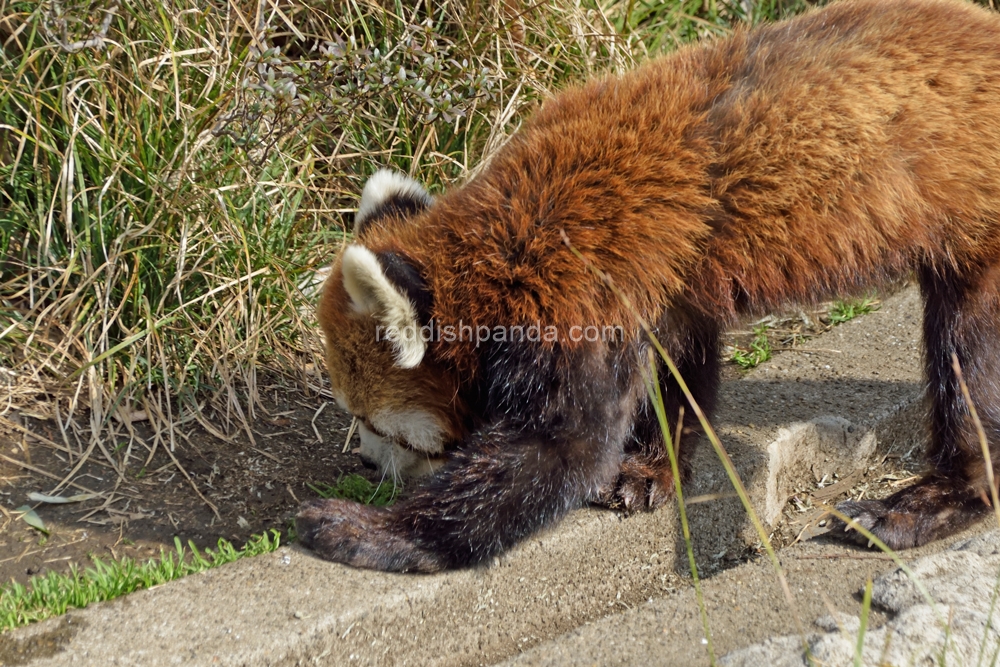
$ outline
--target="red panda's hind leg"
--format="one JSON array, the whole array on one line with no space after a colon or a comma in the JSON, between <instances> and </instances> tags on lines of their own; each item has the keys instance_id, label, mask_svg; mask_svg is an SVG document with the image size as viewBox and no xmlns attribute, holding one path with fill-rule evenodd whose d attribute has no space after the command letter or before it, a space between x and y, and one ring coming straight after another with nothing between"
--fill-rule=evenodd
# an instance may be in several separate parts
<instances>
[{"instance_id":1,"label":"red panda's hind leg","mask_svg":"<svg viewBox=\"0 0 1000 667\"><path fill-rule=\"evenodd\" d=\"M905 489L883 500L846 501L836 506L839 512L854 520L862 527L877 537L890 548L895 550L915 547L947 536L963 529L983 518L992 510L980 497L966 488L957 487L953 480L931 478ZM870 546L868 537L837 519L832 522L831 531L835 537Z\"/></svg>"},{"instance_id":2,"label":"red panda's hind leg","mask_svg":"<svg viewBox=\"0 0 1000 667\"><path fill-rule=\"evenodd\" d=\"M1000 461L1000 263L963 276L943 266L923 268L917 272L924 299L924 321L925 363L929 404L930 444L926 455L931 468L923 480L883 500L849 501L839 504L839 511L853 519L893 549L914 547L953 534L992 512L987 500L991 497L981 442L953 365L956 356L985 433L995 472ZM868 539L839 520L834 520L831 534L867 544Z\"/></svg>"}]
</instances>

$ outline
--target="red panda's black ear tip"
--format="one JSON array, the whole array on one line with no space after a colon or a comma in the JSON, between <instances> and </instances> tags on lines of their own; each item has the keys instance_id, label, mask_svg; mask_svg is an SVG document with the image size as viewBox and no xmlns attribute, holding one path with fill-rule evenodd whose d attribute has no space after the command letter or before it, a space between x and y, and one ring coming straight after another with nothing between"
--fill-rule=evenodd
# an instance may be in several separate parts
<instances>
[{"instance_id":1,"label":"red panda's black ear tip","mask_svg":"<svg viewBox=\"0 0 1000 667\"><path fill-rule=\"evenodd\" d=\"M408 176L386 169L381 169L369 178L363 189L359 206L354 219L354 233L357 237L366 229L386 219L405 218L418 214L430 206L433 200L422 185Z\"/></svg>"},{"instance_id":2,"label":"red panda's black ear tip","mask_svg":"<svg viewBox=\"0 0 1000 667\"><path fill-rule=\"evenodd\" d=\"M409 259L400 253L388 251L380 251L375 254L388 280L409 298L416 310L421 325L427 324L431 317L433 302L433 296L424 279L417 268L411 263Z\"/></svg>"}]
</instances>

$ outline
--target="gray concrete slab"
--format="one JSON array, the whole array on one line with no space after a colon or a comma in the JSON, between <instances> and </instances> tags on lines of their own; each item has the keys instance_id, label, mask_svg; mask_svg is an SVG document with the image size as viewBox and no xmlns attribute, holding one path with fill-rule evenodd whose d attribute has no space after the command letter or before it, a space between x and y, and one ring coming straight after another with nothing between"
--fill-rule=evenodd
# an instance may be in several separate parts
<instances>
[{"instance_id":1,"label":"gray concrete slab","mask_svg":"<svg viewBox=\"0 0 1000 667\"><path fill-rule=\"evenodd\" d=\"M782 549L780 557L795 607L788 604L770 562L765 559L732 568L703 582L703 596L716 658L757 643L770 649L739 655L730 663L741 667L791 665L802 666L801 636L814 640L819 629L814 621L830 615L857 618L861 608L861 595L866 581L896 570L894 563L885 556L819 539ZM698 602L691 587L583 626L501 663L507 667L574 665L655 665L665 667L696 667L710 664ZM904 552L907 560L944 553L952 546L997 525L986 522L954 538ZM884 625L887 617L876 608L871 615L870 628ZM996 569L983 579L987 597L997 577ZM845 665L851 664L850 659L821 665ZM880 664L932 664L930 662ZM961 667L966 663L948 661Z\"/></svg>"},{"instance_id":2,"label":"gray concrete slab","mask_svg":"<svg viewBox=\"0 0 1000 667\"><path fill-rule=\"evenodd\" d=\"M116 665L221 664L225 665L370 664L468 665L496 663L529 650L538 656L548 641L565 635L610 615L673 599L683 603L658 622L659 630L684 627L680 618L698 614L683 574L687 567L674 509L624 518L612 512L587 509L574 513L556 529L532 539L485 567L433 576L375 574L323 562L296 546L237 563L0 636L0 658L5 664L56 665ZM868 463L854 454L877 439L908 448L919 444L918 298L911 288L887 300L880 311L839 327L798 351L783 354L741 380L725 383L715 424L758 508L773 519L788 493L807 476L845 474ZM690 506L690 518L700 563L707 573L716 571L757 541L737 500L729 498ZM730 570L714 577L705 584L719 585L715 607L740 608L725 625L736 642L788 631L782 607L755 588L741 593ZM832 588L850 598L856 578L882 563L867 556L829 556L819 552L803 560L803 578L836 574ZM728 493L730 486L710 447L703 446L696 457L695 477L687 496Z\"/></svg>"},{"instance_id":3,"label":"gray concrete slab","mask_svg":"<svg viewBox=\"0 0 1000 667\"><path fill-rule=\"evenodd\" d=\"M880 451L909 451L923 446L924 440L920 348L920 296L912 286L886 299L880 310L844 324L754 369L741 380L722 383L714 426L740 474L759 513L769 526L777 520L789 496L809 483L866 468L876 443ZM698 551L704 558L724 558L744 545L759 546L759 540L736 497L691 507L690 520ZM732 493L730 483L712 448L703 442L696 457L694 478L686 493L693 495Z\"/></svg>"},{"instance_id":4,"label":"gray concrete slab","mask_svg":"<svg viewBox=\"0 0 1000 667\"><path fill-rule=\"evenodd\" d=\"M815 622L815 632L807 632L805 643L800 636L771 637L762 643L727 654L720 663L728 667L756 667L761 664L801 667L817 664L828 665L862 664L868 667L887 665L954 665L963 666L995 664L1000 651L1000 629L996 628L997 592L1000 588L1000 531L995 528L985 533L953 543L948 549L911 560L907 568L896 568L873 580L871 606L889 611L892 617L878 628L867 622L864 628L858 614L826 614Z\"/></svg>"},{"instance_id":5,"label":"gray concrete slab","mask_svg":"<svg viewBox=\"0 0 1000 667\"><path fill-rule=\"evenodd\" d=\"M301 658L322 658L319 664L468 664L493 661L590 620L662 593L664 575L673 575L671 558L649 561L652 553L672 550L672 530L656 526L658 519L669 526L673 518L666 512L623 520L613 513L590 510L576 513L560 529L526 544L488 567L433 576L389 575L324 563L299 547L283 548L276 553L238 562L117 601L101 604L33 628L4 635L3 642L22 641L34 643L48 636L59 636L59 652L32 660L31 665L96 664L118 665L219 664L275 665L294 664Z\"/></svg>"}]
</instances>

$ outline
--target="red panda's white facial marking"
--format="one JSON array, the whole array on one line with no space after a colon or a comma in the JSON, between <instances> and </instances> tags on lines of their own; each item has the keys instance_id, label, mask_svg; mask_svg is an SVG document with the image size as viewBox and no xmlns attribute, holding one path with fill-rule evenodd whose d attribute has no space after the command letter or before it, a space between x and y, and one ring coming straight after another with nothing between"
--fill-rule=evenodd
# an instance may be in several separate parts
<instances>
[{"instance_id":1,"label":"red panda's white facial marking","mask_svg":"<svg viewBox=\"0 0 1000 667\"><path fill-rule=\"evenodd\" d=\"M384 436L398 442L405 442L409 448L421 452L436 454L443 452L446 438L446 430L433 415L420 409L409 409L405 408L396 410L390 408L376 413L370 419L372 425Z\"/></svg>"},{"instance_id":2,"label":"red panda's white facial marking","mask_svg":"<svg viewBox=\"0 0 1000 667\"><path fill-rule=\"evenodd\" d=\"M432 473L446 461L446 457L441 454L436 455L426 451L419 451L402 446L390 439L379 435L371 431L362 422L359 426L361 458L367 462L375 465L382 474L396 482ZM443 441L439 450L443 453Z\"/></svg>"},{"instance_id":3,"label":"red panda's white facial marking","mask_svg":"<svg viewBox=\"0 0 1000 667\"><path fill-rule=\"evenodd\" d=\"M360 453L363 460L376 466L382 473L396 482L432 472L446 460L445 446L456 439L453 428L448 426L448 414L442 411L439 400L434 400L434 392L426 392L421 382L412 382L421 369L401 369L393 363L391 354L386 351L387 362L384 375L365 373L349 376L335 372L331 373L333 397L341 408L359 419ZM343 359L334 348L328 354L330 368L342 368L345 364L357 368L358 364ZM408 375L411 383L402 379L401 375Z\"/></svg>"}]
</instances>

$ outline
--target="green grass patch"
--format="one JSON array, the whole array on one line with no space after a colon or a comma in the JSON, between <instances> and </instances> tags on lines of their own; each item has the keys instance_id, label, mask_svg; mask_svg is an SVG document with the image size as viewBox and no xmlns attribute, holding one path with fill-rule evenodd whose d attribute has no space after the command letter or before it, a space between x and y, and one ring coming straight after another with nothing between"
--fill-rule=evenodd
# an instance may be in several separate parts
<instances>
[{"instance_id":1,"label":"green grass patch","mask_svg":"<svg viewBox=\"0 0 1000 667\"><path fill-rule=\"evenodd\" d=\"M831 325L837 325L851 320L862 315L872 312L878 308L878 300L873 296L858 299L844 300L835 302L828 314L828 319Z\"/></svg>"},{"instance_id":2,"label":"green grass patch","mask_svg":"<svg viewBox=\"0 0 1000 667\"><path fill-rule=\"evenodd\" d=\"M160 558L140 563L128 557L115 561L104 561L94 557L92 567L81 571L72 565L69 574L51 572L42 576L33 577L26 586L13 582L0 588L0 632L62 614L72 608L82 609L95 602L110 600L141 589L145 589L246 557L275 551L280 546L281 534L273 529L270 534L254 535L242 548L237 549L228 541L220 538L216 549L202 552L189 540L187 550L175 536L175 552L161 552Z\"/></svg>"},{"instance_id":3,"label":"green grass patch","mask_svg":"<svg viewBox=\"0 0 1000 667\"><path fill-rule=\"evenodd\" d=\"M400 488L389 481L383 481L376 485L360 475L356 474L342 475L333 485L321 483L307 485L322 498L336 498L354 501L379 507L387 506L393 503L400 493Z\"/></svg>"},{"instance_id":4,"label":"green grass patch","mask_svg":"<svg viewBox=\"0 0 1000 667\"><path fill-rule=\"evenodd\" d=\"M759 325L754 328L754 337L750 344L748 349L743 349L738 347L734 350L731 360L738 365L744 370L748 370L770 359L772 355L772 349L768 338L766 325Z\"/></svg>"}]
</instances>

